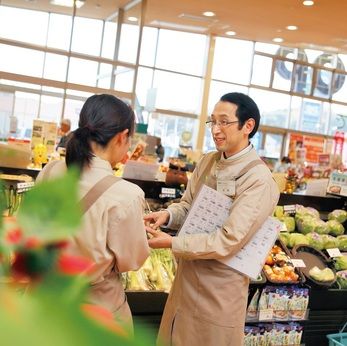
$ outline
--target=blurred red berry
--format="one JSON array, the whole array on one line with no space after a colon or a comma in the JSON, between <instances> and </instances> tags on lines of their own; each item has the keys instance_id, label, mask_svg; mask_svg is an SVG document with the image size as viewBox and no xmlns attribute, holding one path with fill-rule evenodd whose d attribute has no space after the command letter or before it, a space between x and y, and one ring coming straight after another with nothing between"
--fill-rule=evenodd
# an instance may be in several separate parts
<instances>
[{"instance_id":1,"label":"blurred red berry","mask_svg":"<svg viewBox=\"0 0 347 346\"><path fill-rule=\"evenodd\" d=\"M24 247L28 249L34 249L40 247L42 244L41 240L39 238L35 237L32 236L27 238L24 243Z\"/></svg>"},{"instance_id":2,"label":"blurred red berry","mask_svg":"<svg viewBox=\"0 0 347 346\"><path fill-rule=\"evenodd\" d=\"M15 245L20 243L23 237L23 235L22 230L18 227L19 228L15 228L8 231L5 237L6 241L11 244Z\"/></svg>"}]
</instances>

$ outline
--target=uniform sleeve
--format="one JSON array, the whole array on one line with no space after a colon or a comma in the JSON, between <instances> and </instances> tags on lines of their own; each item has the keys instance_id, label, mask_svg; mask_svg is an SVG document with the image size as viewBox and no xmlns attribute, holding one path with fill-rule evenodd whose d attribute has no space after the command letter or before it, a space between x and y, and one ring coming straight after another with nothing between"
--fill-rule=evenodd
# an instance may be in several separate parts
<instances>
[{"instance_id":1,"label":"uniform sleeve","mask_svg":"<svg viewBox=\"0 0 347 346\"><path fill-rule=\"evenodd\" d=\"M117 259L115 264L119 272L124 272L132 270L136 270L141 267L141 266L149 255L149 250L143 219L143 210L144 200L143 196L135 196L129 203L109 209L109 221L107 239L107 246Z\"/></svg>"},{"instance_id":2,"label":"uniform sleeve","mask_svg":"<svg viewBox=\"0 0 347 346\"><path fill-rule=\"evenodd\" d=\"M221 259L236 254L251 238L272 212L278 200L279 195L278 190L273 181L269 179L264 179L260 176L251 183L240 195L234 202L232 206L230 215L220 230L211 234L182 235L173 239L172 248L175 255L186 259Z\"/></svg>"}]
</instances>

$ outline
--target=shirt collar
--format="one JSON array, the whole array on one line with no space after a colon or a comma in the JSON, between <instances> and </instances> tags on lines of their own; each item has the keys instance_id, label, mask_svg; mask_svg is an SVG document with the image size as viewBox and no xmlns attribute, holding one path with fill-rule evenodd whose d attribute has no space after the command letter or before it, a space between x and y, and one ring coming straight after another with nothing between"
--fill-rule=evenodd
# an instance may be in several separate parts
<instances>
[{"instance_id":1,"label":"shirt collar","mask_svg":"<svg viewBox=\"0 0 347 346\"><path fill-rule=\"evenodd\" d=\"M227 158L224 157L224 152L222 156L225 160L234 160L240 157L249 152L253 149L253 144L250 143L248 146L239 152Z\"/></svg>"},{"instance_id":2,"label":"shirt collar","mask_svg":"<svg viewBox=\"0 0 347 346\"><path fill-rule=\"evenodd\" d=\"M107 161L100 158L96 156L93 156L91 161L91 165L92 167L97 168L104 169L108 171L113 172L113 170L111 164Z\"/></svg>"}]
</instances>

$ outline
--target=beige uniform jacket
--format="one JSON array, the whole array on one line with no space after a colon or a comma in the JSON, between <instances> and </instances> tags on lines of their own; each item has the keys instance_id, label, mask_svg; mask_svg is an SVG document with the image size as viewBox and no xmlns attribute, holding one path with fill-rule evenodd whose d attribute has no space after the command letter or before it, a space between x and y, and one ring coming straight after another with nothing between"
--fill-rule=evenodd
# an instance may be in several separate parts
<instances>
[{"instance_id":1,"label":"beige uniform jacket","mask_svg":"<svg viewBox=\"0 0 347 346\"><path fill-rule=\"evenodd\" d=\"M143 217L144 193L137 185L121 179L104 192L88 210L84 215L81 228L74 238L68 251L73 254L86 256L95 263L95 269L91 275L90 280L92 285L89 301L107 308L123 321L131 323L131 315L120 278L120 273L138 269L143 263L149 254L149 249L144 228ZM111 165L106 161L94 156L90 167L83 171L80 182L80 194L81 198L98 182L106 176L113 174ZM54 166L49 174L49 179L62 174L66 169L64 161ZM38 177L37 181L41 181L44 176L45 167Z\"/></svg>"},{"instance_id":2,"label":"beige uniform jacket","mask_svg":"<svg viewBox=\"0 0 347 346\"><path fill-rule=\"evenodd\" d=\"M174 253L179 262L176 276L164 312L159 333L159 339L169 344L177 346L217 346L242 346L249 280L245 277L220 262L215 260L235 254L243 247L271 213L278 201L279 195L278 189L268 168L263 163L252 168L245 174L236 180L236 195L234 199L229 217L224 224L221 230L212 234L187 235L174 237L172 247ZM217 160L215 153L206 154L199 163L194 171L181 202L169 206L172 218L170 227L176 229L180 227L184 220L199 186L199 180L203 178L205 184L216 189L216 173L224 178L238 176L240 172L249 162L260 159L253 148L240 157ZM205 177L201 176L211 161L212 167L209 174Z\"/></svg>"}]
</instances>

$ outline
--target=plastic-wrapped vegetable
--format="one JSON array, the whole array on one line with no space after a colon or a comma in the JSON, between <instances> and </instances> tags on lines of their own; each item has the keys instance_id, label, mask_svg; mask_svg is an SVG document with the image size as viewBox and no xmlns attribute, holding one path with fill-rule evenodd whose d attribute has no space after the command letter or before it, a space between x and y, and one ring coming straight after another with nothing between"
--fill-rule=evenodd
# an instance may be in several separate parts
<instances>
[{"instance_id":1,"label":"plastic-wrapped vegetable","mask_svg":"<svg viewBox=\"0 0 347 346\"><path fill-rule=\"evenodd\" d=\"M335 279L334 272L329 268L325 268L322 270L315 266L309 270L309 273L310 277L317 281L324 282L331 281Z\"/></svg>"},{"instance_id":2,"label":"plastic-wrapped vegetable","mask_svg":"<svg viewBox=\"0 0 347 346\"><path fill-rule=\"evenodd\" d=\"M336 273L337 281L338 284L341 289L347 289L347 270L343 270Z\"/></svg>"},{"instance_id":3,"label":"plastic-wrapped vegetable","mask_svg":"<svg viewBox=\"0 0 347 346\"><path fill-rule=\"evenodd\" d=\"M295 228L295 221L294 217L286 216L284 216L284 217L280 219L286 226L288 232L294 232Z\"/></svg>"},{"instance_id":4,"label":"plastic-wrapped vegetable","mask_svg":"<svg viewBox=\"0 0 347 346\"><path fill-rule=\"evenodd\" d=\"M274 210L274 216L278 218L282 218L284 215L284 210L283 206L276 206Z\"/></svg>"},{"instance_id":5,"label":"plastic-wrapped vegetable","mask_svg":"<svg viewBox=\"0 0 347 346\"><path fill-rule=\"evenodd\" d=\"M323 239L324 249L338 248L338 242L337 238L334 237L330 235L324 234L322 236L321 234L322 241Z\"/></svg>"},{"instance_id":6,"label":"plastic-wrapped vegetable","mask_svg":"<svg viewBox=\"0 0 347 346\"><path fill-rule=\"evenodd\" d=\"M331 220L335 220L341 223L344 223L347 219L347 212L344 210L340 209L336 209L334 210L328 214L328 219Z\"/></svg>"},{"instance_id":7,"label":"plastic-wrapped vegetable","mask_svg":"<svg viewBox=\"0 0 347 346\"><path fill-rule=\"evenodd\" d=\"M328 229L326 224L327 223L322 220L318 219L315 219L314 226L314 232L318 233L319 234L328 234Z\"/></svg>"},{"instance_id":8,"label":"plastic-wrapped vegetable","mask_svg":"<svg viewBox=\"0 0 347 346\"><path fill-rule=\"evenodd\" d=\"M324 243L321 235L318 234L314 232L307 234L306 237L308 239L309 243L309 245L319 250L325 249L324 248Z\"/></svg>"},{"instance_id":9,"label":"plastic-wrapped vegetable","mask_svg":"<svg viewBox=\"0 0 347 346\"><path fill-rule=\"evenodd\" d=\"M279 238L285 246L288 246L291 234L287 232L280 232L279 237Z\"/></svg>"},{"instance_id":10,"label":"plastic-wrapped vegetable","mask_svg":"<svg viewBox=\"0 0 347 346\"><path fill-rule=\"evenodd\" d=\"M337 237L338 241L338 247L339 249L344 251L345 249L347 252L347 235L342 235Z\"/></svg>"},{"instance_id":11,"label":"plastic-wrapped vegetable","mask_svg":"<svg viewBox=\"0 0 347 346\"><path fill-rule=\"evenodd\" d=\"M300 233L291 233L289 239L288 243L288 247L292 248L293 247L297 245L309 245L309 241L306 236Z\"/></svg>"},{"instance_id":12,"label":"plastic-wrapped vegetable","mask_svg":"<svg viewBox=\"0 0 347 346\"><path fill-rule=\"evenodd\" d=\"M347 270L347 256L339 256L341 257L336 257L334 260L334 266L337 271L346 270Z\"/></svg>"},{"instance_id":13,"label":"plastic-wrapped vegetable","mask_svg":"<svg viewBox=\"0 0 347 346\"><path fill-rule=\"evenodd\" d=\"M327 227L329 234L336 236L338 236L344 234L345 228L344 230L344 226L339 222L335 220L330 220L326 222Z\"/></svg>"},{"instance_id":14,"label":"plastic-wrapped vegetable","mask_svg":"<svg viewBox=\"0 0 347 346\"><path fill-rule=\"evenodd\" d=\"M298 220L297 223L298 230L303 234L307 234L311 232L314 232L316 225L316 220L314 217L307 215L309 216L303 216L303 218Z\"/></svg>"},{"instance_id":15,"label":"plastic-wrapped vegetable","mask_svg":"<svg viewBox=\"0 0 347 346\"><path fill-rule=\"evenodd\" d=\"M310 207L306 207L305 214L307 214L319 219L320 217L319 211L314 208Z\"/></svg>"}]
</instances>

